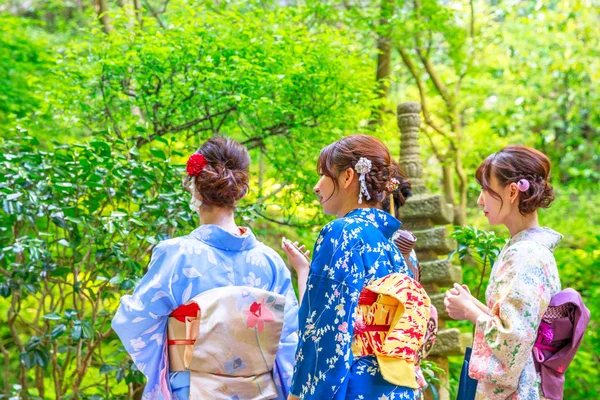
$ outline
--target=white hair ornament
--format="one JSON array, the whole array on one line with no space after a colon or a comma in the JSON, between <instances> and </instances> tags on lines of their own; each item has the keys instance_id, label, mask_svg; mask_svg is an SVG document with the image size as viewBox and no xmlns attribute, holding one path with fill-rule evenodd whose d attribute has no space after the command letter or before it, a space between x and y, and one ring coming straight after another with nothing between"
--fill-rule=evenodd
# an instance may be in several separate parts
<instances>
[{"instance_id":1,"label":"white hair ornament","mask_svg":"<svg viewBox=\"0 0 600 400\"><path fill-rule=\"evenodd\" d=\"M194 179L192 178L191 182L188 187L192 196L189 204L191 211L198 212L203 203L202 202L201 200L197 198L195 194L196 190Z\"/></svg>"},{"instance_id":2,"label":"white hair ornament","mask_svg":"<svg viewBox=\"0 0 600 400\"><path fill-rule=\"evenodd\" d=\"M367 188L365 178L366 174L370 172L372 168L372 162L368 159L364 157L360 157L354 168L359 175L360 190L359 191L359 199L358 203L362 204L363 195L366 197L367 201L371 199L371 197Z\"/></svg>"}]
</instances>

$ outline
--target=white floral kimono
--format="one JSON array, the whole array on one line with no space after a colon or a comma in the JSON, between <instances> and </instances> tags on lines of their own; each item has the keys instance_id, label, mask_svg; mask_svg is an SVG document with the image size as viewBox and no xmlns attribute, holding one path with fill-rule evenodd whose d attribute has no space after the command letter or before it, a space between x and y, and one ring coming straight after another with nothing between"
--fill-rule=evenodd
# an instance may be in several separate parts
<instances>
[{"instance_id":1,"label":"white floral kimono","mask_svg":"<svg viewBox=\"0 0 600 400\"><path fill-rule=\"evenodd\" d=\"M225 320L232 316L218 307L218 303L199 300L201 294L217 288L236 287L231 293L238 293L237 297L231 307L239 306L239 315L252 337L262 328L266 318L256 318L261 308L276 306L267 295L264 301L256 298L252 301L239 298L239 287L251 287L264 293L272 292L285 303L276 305L279 309L283 308L283 326L278 343L275 347L276 355L273 369L269 377L277 387L277 398L286 399L293 371L294 355L298 340L298 305L291 281L291 275L280 256L270 248L259 242L248 228L242 236L235 236L214 225L203 225L187 236L166 240L155 247L147 272L132 295L123 296L120 306L111 324L138 368L148 378L143 399L187 399L190 395L190 371L170 372L167 339L167 324L170 314L180 306L195 300L220 313ZM251 360L244 360L241 352L237 353L234 346L223 346L222 357L230 353L231 361L223 363L223 370L233 375L245 376L244 367L251 365ZM235 392L238 386L233 380L228 393L221 393L212 398L247 398L248 393ZM215 326L218 322L212 314L211 321ZM206 325L201 322L199 336ZM225 341L221 342L235 344L235 340ZM265 347L273 348L266 342Z\"/></svg>"},{"instance_id":2,"label":"white floral kimono","mask_svg":"<svg viewBox=\"0 0 600 400\"><path fill-rule=\"evenodd\" d=\"M535 228L523 231L513 236L503 249L493 267L486 293L487 306L491 309L491 316L485 315L480 316L477 321L471 359L469 366L469 375L478 381L476 399L505 400L534 400L543 399L540 389L541 380L535 369L532 351L539 325L552 297L562 289L553 253L562 236L549 228Z\"/></svg>"}]
</instances>

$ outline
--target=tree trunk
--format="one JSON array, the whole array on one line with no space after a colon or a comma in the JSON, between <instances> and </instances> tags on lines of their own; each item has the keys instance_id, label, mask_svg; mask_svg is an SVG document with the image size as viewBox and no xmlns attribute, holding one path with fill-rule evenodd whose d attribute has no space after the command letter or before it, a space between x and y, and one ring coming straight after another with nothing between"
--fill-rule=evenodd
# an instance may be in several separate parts
<instances>
[{"instance_id":1,"label":"tree trunk","mask_svg":"<svg viewBox=\"0 0 600 400\"><path fill-rule=\"evenodd\" d=\"M258 197L262 199L264 187L264 171L265 167L264 162L264 154L262 148L261 149L259 155L259 166L258 187L258 192L259 190Z\"/></svg>"},{"instance_id":2,"label":"tree trunk","mask_svg":"<svg viewBox=\"0 0 600 400\"><path fill-rule=\"evenodd\" d=\"M455 188L453 176L453 172L452 167L448 161L443 161L442 167L443 177L444 196L447 203L455 205Z\"/></svg>"},{"instance_id":3,"label":"tree trunk","mask_svg":"<svg viewBox=\"0 0 600 400\"><path fill-rule=\"evenodd\" d=\"M453 120L452 126L456 136L455 145L453 149L455 158L454 162L455 170L459 180L459 201L454 214L454 224L458 226L466 226L467 195L468 187L467 175L463 167L462 152L461 148L462 140L463 127L460 114L456 111L456 107L449 110Z\"/></svg>"},{"instance_id":4,"label":"tree trunk","mask_svg":"<svg viewBox=\"0 0 600 400\"><path fill-rule=\"evenodd\" d=\"M459 180L459 203L456 209L455 216L454 224L460 226L465 226L466 224L467 197L468 187L468 183L467 176L462 164L462 154L460 149L456 149L455 158L455 167Z\"/></svg>"},{"instance_id":5,"label":"tree trunk","mask_svg":"<svg viewBox=\"0 0 600 400\"><path fill-rule=\"evenodd\" d=\"M378 97L383 100L388 96L390 83L391 65L391 57L390 20L393 14L393 8L394 4L392 0L381 0L381 4L378 36L377 43L377 65L376 78L378 85ZM373 120L374 123L381 123L383 114L386 112L386 107L383 101L382 101L378 108L377 116Z\"/></svg>"},{"instance_id":6,"label":"tree trunk","mask_svg":"<svg viewBox=\"0 0 600 400\"><path fill-rule=\"evenodd\" d=\"M140 29L143 25L143 20L142 9L141 0L133 0L133 4L136 16L136 18L140 27Z\"/></svg>"},{"instance_id":7,"label":"tree trunk","mask_svg":"<svg viewBox=\"0 0 600 400\"><path fill-rule=\"evenodd\" d=\"M96 0L96 7L99 18L103 28L104 33L107 34L113 29L109 16L107 14L108 10L108 0Z\"/></svg>"}]
</instances>

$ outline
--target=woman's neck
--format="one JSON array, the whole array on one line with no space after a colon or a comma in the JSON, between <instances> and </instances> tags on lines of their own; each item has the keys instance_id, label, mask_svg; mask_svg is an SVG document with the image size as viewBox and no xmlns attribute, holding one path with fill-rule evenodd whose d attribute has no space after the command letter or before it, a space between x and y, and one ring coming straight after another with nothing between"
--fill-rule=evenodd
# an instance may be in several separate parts
<instances>
[{"instance_id":1,"label":"woman's neck","mask_svg":"<svg viewBox=\"0 0 600 400\"><path fill-rule=\"evenodd\" d=\"M534 211L533 213L526 215L519 214L510 220L505 223L505 225L508 229L510 233L511 237L522 231L534 228L538 228L540 226L539 224L537 211Z\"/></svg>"},{"instance_id":2,"label":"woman's neck","mask_svg":"<svg viewBox=\"0 0 600 400\"><path fill-rule=\"evenodd\" d=\"M209 224L218 226L223 229L235 235L240 235L240 231L239 228L235 222L233 209L222 208L216 207L201 207L199 212L201 225Z\"/></svg>"},{"instance_id":3,"label":"woman's neck","mask_svg":"<svg viewBox=\"0 0 600 400\"><path fill-rule=\"evenodd\" d=\"M346 204L338 211L337 216L338 218L342 218L350 212L356 209L361 208L374 208L375 206L368 204L367 204L364 200L362 204L358 204L358 202L350 202Z\"/></svg>"}]
</instances>

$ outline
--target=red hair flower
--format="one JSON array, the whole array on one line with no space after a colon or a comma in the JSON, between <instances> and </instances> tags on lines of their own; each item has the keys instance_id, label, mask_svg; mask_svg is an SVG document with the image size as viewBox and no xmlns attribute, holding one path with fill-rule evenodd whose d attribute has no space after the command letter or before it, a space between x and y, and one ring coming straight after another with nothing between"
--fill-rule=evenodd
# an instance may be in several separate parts
<instances>
[{"instance_id":1,"label":"red hair flower","mask_svg":"<svg viewBox=\"0 0 600 400\"><path fill-rule=\"evenodd\" d=\"M189 158L187 162L186 167L188 175L194 177L199 175L208 164L203 154L193 153Z\"/></svg>"}]
</instances>

